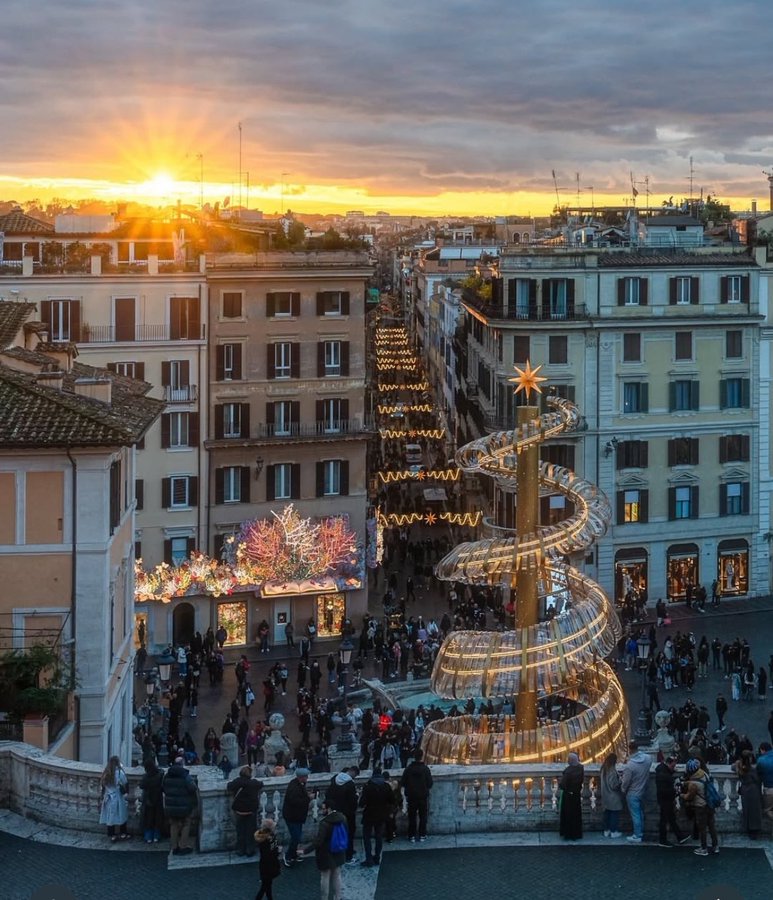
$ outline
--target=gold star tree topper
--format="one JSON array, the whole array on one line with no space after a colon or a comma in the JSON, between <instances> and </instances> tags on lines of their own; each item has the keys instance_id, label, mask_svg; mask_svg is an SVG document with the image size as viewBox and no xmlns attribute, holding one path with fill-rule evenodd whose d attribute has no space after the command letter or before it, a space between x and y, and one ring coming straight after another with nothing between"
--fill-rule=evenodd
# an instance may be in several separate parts
<instances>
[{"instance_id":1,"label":"gold star tree topper","mask_svg":"<svg viewBox=\"0 0 773 900\"><path fill-rule=\"evenodd\" d=\"M518 375L509 379L510 382L515 384L515 395L524 390L528 401L532 390L539 394L543 393L539 385L542 382L547 381L547 378L538 375L542 365L532 368L528 359L524 370L515 365L514 368Z\"/></svg>"}]
</instances>

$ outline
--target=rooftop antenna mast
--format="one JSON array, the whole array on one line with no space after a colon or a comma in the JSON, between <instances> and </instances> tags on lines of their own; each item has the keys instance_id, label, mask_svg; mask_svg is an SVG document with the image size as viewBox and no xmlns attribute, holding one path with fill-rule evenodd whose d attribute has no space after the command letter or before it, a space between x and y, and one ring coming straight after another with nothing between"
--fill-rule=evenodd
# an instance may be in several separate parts
<instances>
[{"instance_id":1,"label":"rooftop antenna mast","mask_svg":"<svg viewBox=\"0 0 773 900\"><path fill-rule=\"evenodd\" d=\"M769 200L770 210L773 211L773 168L771 171L763 170L763 174L766 175L769 183Z\"/></svg>"},{"instance_id":2,"label":"rooftop antenna mast","mask_svg":"<svg viewBox=\"0 0 773 900\"><path fill-rule=\"evenodd\" d=\"M689 195L690 201L693 201L694 173L693 158L692 154L689 158L689 162L690 166L689 171Z\"/></svg>"},{"instance_id":3,"label":"rooftop antenna mast","mask_svg":"<svg viewBox=\"0 0 773 900\"><path fill-rule=\"evenodd\" d=\"M557 178L555 170L553 168L552 175L556 197L556 205L560 210L561 205L559 192L559 188L557 182Z\"/></svg>"},{"instance_id":4,"label":"rooftop antenna mast","mask_svg":"<svg viewBox=\"0 0 773 900\"><path fill-rule=\"evenodd\" d=\"M239 140L239 190L238 194L240 211L241 211L242 201L242 123L241 120L238 124Z\"/></svg>"},{"instance_id":5,"label":"rooftop antenna mast","mask_svg":"<svg viewBox=\"0 0 773 900\"><path fill-rule=\"evenodd\" d=\"M580 184L580 172L575 172L576 188L577 206L579 212L580 204L581 191Z\"/></svg>"}]
</instances>

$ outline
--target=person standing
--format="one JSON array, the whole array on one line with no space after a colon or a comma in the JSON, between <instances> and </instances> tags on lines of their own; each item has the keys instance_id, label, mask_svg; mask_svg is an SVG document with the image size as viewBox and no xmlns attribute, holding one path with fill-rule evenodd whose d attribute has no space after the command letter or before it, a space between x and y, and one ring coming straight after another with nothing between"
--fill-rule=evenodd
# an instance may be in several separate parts
<instances>
[{"instance_id":1,"label":"person standing","mask_svg":"<svg viewBox=\"0 0 773 900\"><path fill-rule=\"evenodd\" d=\"M131 836L127 833L128 805L126 797L128 793L128 780L118 756L111 756L100 778L100 785L102 794L99 823L107 826L107 833L113 843L119 840L128 840Z\"/></svg>"},{"instance_id":2,"label":"person standing","mask_svg":"<svg viewBox=\"0 0 773 900\"><path fill-rule=\"evenodd\" d=\"M290 838L288 847L284 856L284 864L289 868L300 859L298 855L298 849L302 836L302 830L308 816L310 798L306 786L309 774L309 770L305 768L296 768L295 777L289 783L286 789L282 809L282 814L286 824Z\"/></svg>"},{"instance_id":3,"label":"person standing","mask_svg":"<svg viewBox=\"0 0 773 900\"><path fill-rule=\"evenodd\" d=\"M728 704L721 691L717 696L715 703L715 709L718 719L718 731L724 731L726 727L724 723L724 718L728 709Z\"/></svg>"},{"instance_id":4,"label":"person standing","mask_svg":"<svg viewBox=\"0 0 773 900\"><path fill-rule=\"evenodd\" d=\"M215 635L219 650L222 650L224 645L228 638L228 632L222 624L218 628Z\"/></svg>"},{"instance_id":5,"label":"person standing","mask_svg":"<svg viewBox=\"0 0 773 900\"><path fill-rule=\"evenodd\" d=\"M584 778L584 769L576 753L572 752L568 754L568 764L563 772L559 783L559 787L561 792L559 804L560 812L560 835L567 840L577 840L582 838L582 812L581 803Z\"/></svg>"},{"instance_id":6,"label":"person standing","mask_svg":"<svg viewBox=\"0 0 773 900\"><path fill-rule=\"evenodd\" d=\"M657 798L659 809L659 847L670 847L674 845L668 841L667 834L669 826L679 844L689 841L689 834L684 835L676 822L675 810L676 792L674 780L677 758L669 755L665 760L656 767L655 774Z\"/></svg>"},{"instance_id":7,"label":"person standing","mask_svg":"<svg viewBox=\"0 0 773 900\"><path fill-rule=\"evenodd\" d=\"M352 776L359 775L359 768L355 767L343 770L332 778L325 797L329 807L344 813L347 821L348 835L348 844L346 852L346 863L355 862L354 841L356 826L356 816L358 801L356 786Z\"/></svg>"},{"instance_id":8,"label":"person standing","mask_svg":"<svg viewBox=\"0 0 773 900\"><path fill-rule=\"evenodd\" d=\"M274 819L264 819L261 823L260 828L254 832L254 840L260 854L259 871L261 882L260 887L254 900L273 900L272 888L273 882L281 873L281 849L276 836L276 825Z\"/></svg>"},{"instance_id":9,"label":"person standing","mask_svg":"<svg viewBox=\"0 0 773 900\"><path fill-rule=\"evenodd\" d=\"M755 765L753 752L745 749L733 767L739 779L739 791L742 803L742 824L750 839L756 839L762 829L762 796L760 776Z\"/></svg>"},{"instance_id":10,"label":"person standing","mask_svg":"<svg viewBox=\"0 0 773 900\"><path fill-rule=\"evenodd\" d=\"M757 772L760 778L762 789L762 797L763 817L773 821L773 748L770 742L762 742L759 747L757 763Z\"/></svg>"},{"instance_id":11,"label":"person standing","mask_svg":"<svg viewBox=\"0 0 773 900\"><path fill-rule=\"evenodd\" d=\"M286 641L286 645L293 648L295 647L294 634L294 627L291 621L288 621L284 629Z\"/></svg>"},{"instance_id":12,"label":"person standing","mask_svg":"<svg viewBox=\"0 0 773 900\"><path fill-rule=\"evenodd\" d=\"M701 767L699 759L691 758L686 762L685 773L687 778L682 787L686 805L693 810L694 819L701 846L694 850L695 855L707 856L711 853L719 853L718 840L715 825L715 811L707 802L706 794L707 774ZM712 842L711 851L707 846L707 831L710 836Z\"/></svg>"},{"instance_id":13,"label":"person standing","mask_svg":"<svg viewBox=\"0 0 773 900\"><path fill-rule=\"evenodd\" d=\"M626 838L630 843L642 843L644 830L644 821L643 800L648 784L650 768L650 757L638 748L638 744L634 741L629 743L629 758L623 769L621 787L626 799L633 826L633 834Z\"/></svg>"},{"instance_id":14,"label":"person standing","mask_svg":"<svg viewBox=\"0 0 773 900\"><path fill-rule=\"evenodd\" d=\"M342 900L342 890L341 867L345 864L346 849L332 840L334 831L339 824L346 828L346 816L340 811L331 809L324 800L321 807L322 817L320 821L318 831L312 846L315 851L315 856L317 867L320 872L320 887L322 900L328 900L331 888L333 893L333 900Z\"/></svg>"},{"instance_id":15,"label":"person standing","mask_svg":"<svg viewBox=\"0 0 773 900\"><path fill-rule=\"evenodd\" d=\"M420 842L426 841L427 835L428 803L433 781L430 769L423 761L423 752L420 748L414 752L414 760L405 768L401 781L408 808L408 838L411 843L415 843L417 836L417 816L418 818L418 838Z\"/></svg>"},{"instance_id":16,"label":"person standing","mask_svg":"<svg viewBox=\"0 0 773 900\"><path fill-rule=\"evenodd\" d=\"M145 843L159 843L164 816L162 786L162 780L163 776L156 763L155 759L149 759L144 764L145 773L140 782L140 787L142 791L142 817L143 835Z\"/></svg>"},{"instance_id":17,"label":"person standing","mask_svg":"<svg viewBox=\"0 0 773 900\"><path fill-rule=\"evenodd\" d=\"M184 766L183 756L178 756L165 774L162 784L165 809L169 821L171 849L172 855L186 855L192 853L194 849L188 845L192 816L196 806L196 785L188 770Z\"/></svg>"},{"instance_id":18,"label":"person standing","mask_svg":"<svg viewBox=\"0 0 773 900\"><path fill-rule=\"evenodd\" d=\"M380 864L385 829L393 804L393 794L392 789L378 768L374 768L371 778L363 788L359 802L362 813L363 843L365 852L365 859L361 865L368 867Z\"/></svg>"},{"instance_id":19,"label":"person standing","mask_svg":"<svg viewBox=\"0 0 773 900\"><path fill-rule=\"evenodd\" d=\"M238 777L229 783L227 787L228 793L233 795L233 800L231 808L236 818L236 855L251 857L255 855L256 851L254 837L257 826L257 816L260 794L263 784L252 777L252 770L250 765L241 767Z\"/></svg>"},{"instance_id":20,"label":"person standing","mask_svg":"<svg viewBox=\"0 0 773 900\"><path fill-rule=\"evenodd\" d=\"M622 836L619 827L619 820L624 804L620 778L616 769L617 755L611 752L606 758L600 769L600 777L604 832L604 837L617 838Z\"/></svg>"}]
</instances>

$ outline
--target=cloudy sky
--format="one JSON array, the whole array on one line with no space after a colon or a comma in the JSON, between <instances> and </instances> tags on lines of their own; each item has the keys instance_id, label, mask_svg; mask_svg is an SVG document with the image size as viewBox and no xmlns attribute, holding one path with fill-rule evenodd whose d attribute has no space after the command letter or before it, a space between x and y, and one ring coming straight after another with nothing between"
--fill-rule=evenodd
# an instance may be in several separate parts
<instances>
[{"instance_id":1,"label":"cloudy sky","mask_svg":"<svg viewBox=\"0 0 773 900\"><path fill-rule=\"evenodd\" d=\"M142 182L162 194L181 190L170 178L197 192L203 156L207 199L239 198L239 121L242 125L242 171L249 174L251 204L272 212L282 203L304 209L326 202L336 207L422 212L543 213L556 202L552 170L556 170L561 201L576 203L578 171L582 203L617 201L631 194L631 171L643 199L648 176L653 202L689 194L690 156L694 167L694 187L747 208L752 197L766 208L768 184L761 170L773 166L773 118L770 113L771 62L767 5L760 0L651 0L641 4L554 0L227 0L29 0L4 6L0 43L0 198L128 192Z\"/></svg>"}]
</instances>

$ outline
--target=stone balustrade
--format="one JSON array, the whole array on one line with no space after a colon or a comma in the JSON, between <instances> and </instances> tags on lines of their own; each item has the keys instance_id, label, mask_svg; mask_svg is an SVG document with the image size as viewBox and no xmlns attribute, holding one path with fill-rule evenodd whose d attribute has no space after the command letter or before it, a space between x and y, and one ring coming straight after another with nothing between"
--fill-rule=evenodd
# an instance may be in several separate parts
<instances>
[{"instance_id":1,"label":"stone balustrade","mask_svg":"<svg viewBox=\"0 0 773 900\"><path fill-rule=\"evenodd\" d=\"M558 827L558 781L563 767L559 765L509 766L432 766L434 784L430 798L429 831L434 834L556 831ZM68 761L23 743L0 742L0 806L44 824L82 831L99 832L100 791L99 782L101 767ZM235 829L224 777L217 768L198 766L191 768L197 777L200 799L197 833L200 852L229 849L235 845ZM741 832L741 804L737 779L728 766L714 766L712 773L724 802L716 814L719 834ZM586 765L582 804L584 829L589 832L602 830L602 809L597 765ZM281 812L284 790L291 777L265 779L259 816L274 818L284 831ZM311 775L307 785L313 796L303 841L313 838L322 800L331 775ZM139 833L139 781L144 771L140 767L126 770L129 777L129 831ZM645 802L645 829L648 836L657 837L657 809L653 774ZM367 774L357 778L358 787L365 783Z\"/></svg>"}]
</instances>

